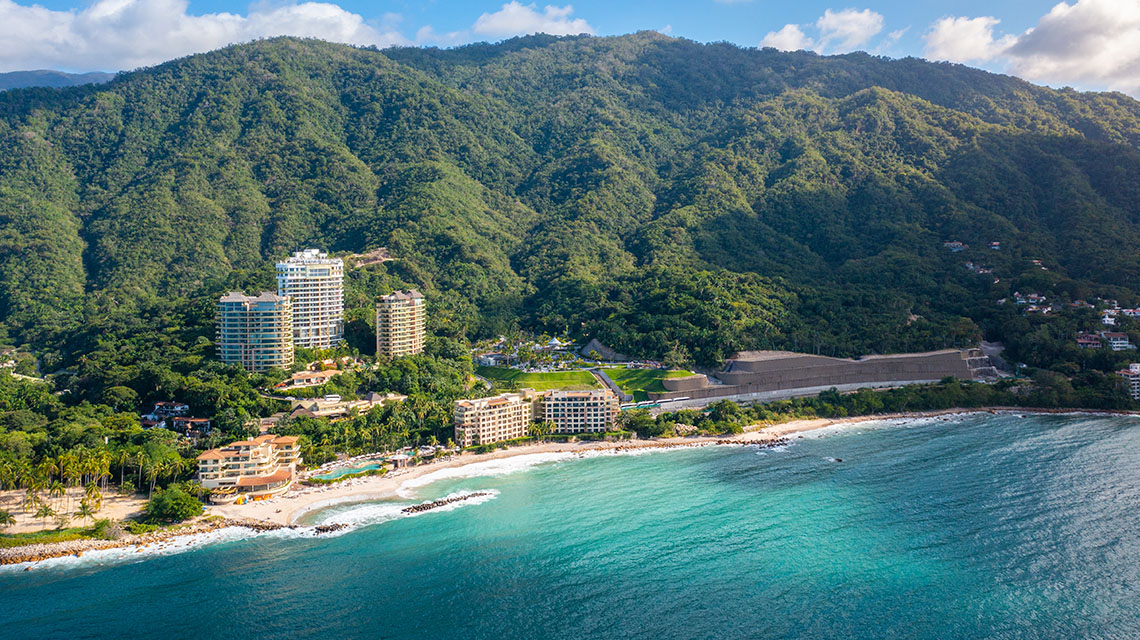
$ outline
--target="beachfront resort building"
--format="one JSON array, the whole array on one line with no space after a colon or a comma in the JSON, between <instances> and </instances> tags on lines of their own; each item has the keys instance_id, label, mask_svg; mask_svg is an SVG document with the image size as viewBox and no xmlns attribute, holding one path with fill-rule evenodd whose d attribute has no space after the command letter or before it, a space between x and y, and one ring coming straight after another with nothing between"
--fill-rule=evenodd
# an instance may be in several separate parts
<instances>
[{"instance_id":1,"label":"beachfront resort building","mask_svg":"<svg viewBox=\"0 0 1140 640\"><path fill-rule=\"evenodd\" d=\"M393 358L421 353L424 347L425 327L425 303L423 295L414 290L396 292L381 297L377 305L377 319L376 333L377 355Z\"/></svg>"},{"instance_id":2,"label":"beachfront resort building","mask_svg":"<svg viewBox=\"0 0 1140 640\"><path fill-rule=\"evenodd\" d=\"M1134 363L1129 365L1129 368L1118 372L1121 377L1125 379L1131 397L1135 400L1140 400L1140 364Z\"/></svg>"},{"instance_id":3,"label":"beachfront resort building","mask_svg":"<svg viewBox=\"0 0 1140 640\"><path fill-rule=\"evenodd\" d=\"M524 389L517 393L507 393L492 397L458 400L454 405L455 442L461 447L468 447L524 437L528 435L529 428L536 414L536 403L540 397L533 389Z\"/></svg>"},{"instance_id":4,"label":"beachfront resort building","mask_svg":"<svg viewBox=\"0 0 1140 640\"><path fill-rule=\"evenodd\" d=\"M241 292L231 292L220 298L218 306L217 343L218 356L223 362L239 364L251 372L264 371L274 367L290 368L294 361L294 347L292 325L292 308L289 298L265 291L257 296L248 296Z\"/></svg>"},{"instance_id":5,"label":"beachfront resort building","mask_svg":"<svg viewBox=\"0 0 1140 640\"><path fill-rule=\"evenodd\" d=\"M568 434L583 433L601 433L611 430L619 410L619 401L615 394L608 389L583 391L551 391L544 394L540 419L553 422L555 432Z\"/></svg>"},{"instance_id":6,"label":"beachfront resort building","mask_svg":"<svg viewBox=\"0 0 1140 640\"><path fill-rule=\"evenodd\" d=\"M210 501L216 503L224 503L247 499L257 499L281 493L288 489L296 474L296 468L300 461L297 437L266 434L252 440L234 442L220 448L207 450L198 456L198 480L204 488L211 490Z\"/></svg>"},{"instance_id":7,"label":"beachfront resort building","mask_svg":"<svg viewBox=\"0 0 1140 640\"><path fill-rule=\"evenodd\" d=\"M288 297L291 301L293 317L293 339L296 346L313 349L328 349L336 347L343 337L343 319L344 301L343 288L344 266L341 258L329 258L327 254L313 248L295 253L285 261L276 263L278 295Z\"/></svg>"}]
</instances>

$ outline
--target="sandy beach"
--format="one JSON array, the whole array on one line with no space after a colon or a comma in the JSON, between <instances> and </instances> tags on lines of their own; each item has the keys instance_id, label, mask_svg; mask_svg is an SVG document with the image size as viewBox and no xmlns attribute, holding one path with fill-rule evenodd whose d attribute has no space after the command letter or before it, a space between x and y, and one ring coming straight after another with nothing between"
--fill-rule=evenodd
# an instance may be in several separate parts
<instances>
[{"instance_id":1,"label":"sandy beach","mask_svg":"<svg viewBox=\"0 0 1140 640\"><path fill-rule=\"evenodd\" d=\"M93 518L85 520L73 516L84 496L84 489L80 487L69 488L65 497L49 498L48 502L59 513L66 513L71 516L67 526L73 527L90 525L94 519L108 518L114 520L121 520L141 514L146 502L145 495L122 496L114 494L104 495L102 507ZM55 527L54 519L42 521L34 517L34 513L26 512L23 508L23 499L26 493L22 490L5 490L0 493L0 509L6 509L16 520L15 524L3 529L3 533L10 534L33 532L43 530L46 523L50 529Z\"/></svg>"},{"instance_id":2,"label":"sandy beach","mask_svg":"<svg viewBox=\"0 0 1140 640\"><path fill-rule=\"evenodd\" d=\"M753 425L740 435L694 436L608 442L547 443L519 446L483 454L463 454L379 476L368 476L330 485L310 487L298 482L287 492L273 499L244 505L207 506L207 513L223 516L291 526L306 514L337 503L398 497L396 491L408 481L445 469L526 455L556 453L579 453L595 451L706 446L722 443L743 444L765 442L828 427L874 421L927 418L968 413L1081 413L1123 415L1129 412L1113 412L1007 407L965 409L959 408L933 411L870 415L831 419L822 418L797 420L771 425Z\"/></svg>"},{"instance_id":3,"label":"sandy beach","mask_svg":"<svg viewBox=\"0 0 1140 640\"><path fill-rule=\"evenodd\" d=\"M621 451L761 443L794 438L808 432L829 427L873 421L920 419L974 413L1038 413L1108 415L1128 415L1129 412L1066 410L1038 410L1012 407L995 407L978 409L950 409L938 411L872 415L835 419L805 419L770 425L756 425L741 434L717 436L696 436L610 442L551 443L520 446L484 454L463 454L379 476L366 476L331 485L311 486L299 482L286 493L273 499L242 505L207 505L205 516L184 523L180 528L139 536L129 536L120 540L76 540L60 543L44 543L0 550L0 565L27 562L68 555L79 555L90 550L147 545L157 542L168 544L175 538L226 528L245 527L251 536L263 531L295 527L304 515L338 503L399 498L408 499L408 494L400 495L398 491L418 478L444 470L528 455L564 453L574 454L604 451ZM111 499L99 517L124 517L138 511L144 501L137 498Z\"/></svg>"},{"instance_id":4,"label":"sandy beach","mask_svg":"<svg viewBox=\"0 0 1140 640\"><path fill-rule=\"evenodd\" d=\"M881 415L837 420L825 419L798 420L748 431L735 435L664 438L610 442L548 443L519 446L483 454L464 454L389 473L383 476L370 476L348 480L332 485L311 487L298 483L286 493L273 499L242 505L207 506L208 513L231 518L241 518L286 525L294 523L306 514L332 504L348 501L393 498L404 483L430 473L471 464L528 455L556 453L579 453L595 451L705 446L727 442L743 444L764 442L834 425L889 418Z\"/></svg>"}]
</instances>

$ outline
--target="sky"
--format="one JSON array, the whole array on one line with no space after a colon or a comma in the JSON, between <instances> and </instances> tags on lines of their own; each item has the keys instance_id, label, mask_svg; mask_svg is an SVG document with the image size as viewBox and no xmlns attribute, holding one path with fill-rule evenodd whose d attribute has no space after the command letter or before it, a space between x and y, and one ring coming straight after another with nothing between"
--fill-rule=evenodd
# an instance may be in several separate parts
<instances>
[{"instance_id":1,"label":"sky","mask_svg":"<svg viewBox=\"0 0 1140 640\"><path fill-rule=\"evenodd\" d=\"M912 56L958 62L1056 87L1069 86L1085 90L1117 90L1140 98L1140 0L865 0L655 0L640 2L592 0L545 4L514 0L331 0L327 2L260 0L252 3L209 0L0 0L0 71L49 68L68 71L129 70L239 42L280 35L309 36L357 45L450 47L478 41L495 41L529 33L616 35L648 29L703 42L728 41L742 46L815 51L825 55L860 50L892 57Z\"/></svg>"}]
</instances>

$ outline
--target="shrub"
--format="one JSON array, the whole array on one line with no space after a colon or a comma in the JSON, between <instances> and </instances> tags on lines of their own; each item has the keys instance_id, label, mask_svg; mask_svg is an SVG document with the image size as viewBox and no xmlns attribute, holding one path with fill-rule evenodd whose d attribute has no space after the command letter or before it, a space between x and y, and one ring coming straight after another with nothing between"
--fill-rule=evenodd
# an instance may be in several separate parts
<instances>
[{"instance_id":1,"label":"shrub","mask_svg":"<svg viewBox=\"0 0 1140 640\"><path fill-rule=\"evenodd\" d=\"M155 524L150 524L134 521L127 522L126 528L128 532L135 535L139 535L152 532L160 529L161 527Z\"/></svg>"},{"instance_id":2,"label":"shrub","mask_svg":"<svg viewBox=\"0 0 1140 640\"><path fill-rule=\"evenodd\" d=\"M106 518L95 520L93 528L94 537L103 539L114 540L121 538L124 534L123 524Z\"/></svg>"},{"instance_id":3,"label":"shrub","mask_svg":"<svg viewBox=\"0 0 1140 640\"><path fill-rule=\"evenodd\" d=\"M167 489L158 491L146 504L145 511L148 521L179 522L201 514L203 510L202 503L196 498L177 485L173 485Z\"/></svg>"},{"instance_id":4,"label":"shrub","mask_svg":"<svg viewBox=\"0 0 1140 640\"><path fill-rule=\"evenodd\" d=\"M129 480L124 480L119 486L117 490L117 494L124 496L134 495L137 491L134 483Z\"/></svg>"}]
</instances>

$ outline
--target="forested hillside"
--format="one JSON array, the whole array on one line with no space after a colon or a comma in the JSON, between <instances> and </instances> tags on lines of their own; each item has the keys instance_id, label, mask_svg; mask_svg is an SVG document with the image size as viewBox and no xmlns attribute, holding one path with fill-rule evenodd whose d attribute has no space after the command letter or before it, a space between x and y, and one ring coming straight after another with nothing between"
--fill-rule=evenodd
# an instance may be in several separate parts
<instances>
[{"instance_id":1,"label":"forested hillside","mask_svg":"<svg viewBox=\"0 0 1140 640\"><path fill-rule=\"evenodd\" d=\"M354 253L386 246L396 260L353 270L349 279L349 335L367 350L369 309L375 296L399 286L417 286L429 296L435 333L474 340L517 327L598 338L621 352L715 364L738 348L782 347L840 356L972 344L984 333L1009 340L1011 321L994 302L1016 290L1038 290L1065 300L1100 295L1135 302L1140 267L1140 104L1123 95L1057 91L960 66L852 54L832 57L692 43L651 32L613 38L539 36L449 50L397 49L379 51L287 38L241 45L118 76L108 84L56 90L28 89L0 93L0 319L11 343L26 343L45 354L48 368L142 358L114 340L152 330L148 349L172 348L172 358L208 358L212 301L227 287L272 287L272 261L305 246ZM942 244L951 239L970 244L970 252L950 253ZM981 276L963 267L969 259L994 271Z\"/></svg>"}]
</instances>

